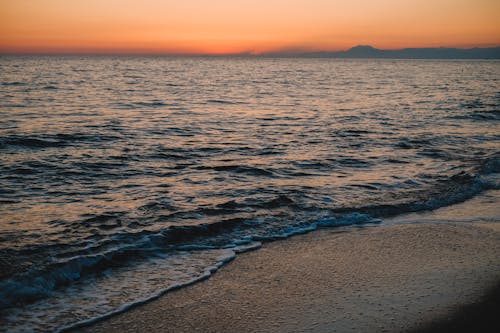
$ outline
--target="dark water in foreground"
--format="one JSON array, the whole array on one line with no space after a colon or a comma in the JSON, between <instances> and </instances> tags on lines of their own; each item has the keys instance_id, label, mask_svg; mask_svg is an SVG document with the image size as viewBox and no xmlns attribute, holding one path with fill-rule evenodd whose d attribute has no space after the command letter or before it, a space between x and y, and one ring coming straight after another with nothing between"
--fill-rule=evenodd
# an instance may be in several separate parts
<instances>
[{"instance_id":1,"label":"dark water in foreground","mask_svg":"<svg viewBox=\"0 0 500 333\"><path fill-rule=\"evenodd\" d=\"M449 205L468 199L488 189L500 189L500 61L441 61L290 59L116 58L0 57L0 327L0 331L49 331L103 315L174 287L205 277L239 251L258 246L262 242L326 226L375 223L388 216Z\"/></svg>"}]
</instances>

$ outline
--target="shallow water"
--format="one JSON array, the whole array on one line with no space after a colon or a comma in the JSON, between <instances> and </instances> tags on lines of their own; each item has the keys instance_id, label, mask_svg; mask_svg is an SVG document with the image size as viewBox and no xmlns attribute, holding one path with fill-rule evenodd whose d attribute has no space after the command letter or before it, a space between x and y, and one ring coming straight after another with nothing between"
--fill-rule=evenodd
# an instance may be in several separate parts
<instances>
[{"instance_id":1,"label":"shallow water","mask_svg":"<svg viewBox=\"0 0 500 333\"><path fill-rule=\"evenodd\" d=\"M445 61L127 57L1 57L0 68L0 317L4 331L49 331L103 315L175 287L207 276L217 267L247 247L258 247L260 242L288 236L320 227L380 222L379 218L450 205L470 198L486 190L499 188L500 126L500 61Z\"/></svg>"}]
</instances>

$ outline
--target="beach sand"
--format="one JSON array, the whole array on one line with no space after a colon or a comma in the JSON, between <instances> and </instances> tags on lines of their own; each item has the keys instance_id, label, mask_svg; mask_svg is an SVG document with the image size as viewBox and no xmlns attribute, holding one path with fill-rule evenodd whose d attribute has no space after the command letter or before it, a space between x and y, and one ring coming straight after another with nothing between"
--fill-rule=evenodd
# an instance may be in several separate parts
<instances>
[{"instance_id":1,"label":"beach sand","mask_svg":"<svg viewBox=\"0 0 500 333\"><path fill-rule=\"evenodd\" d=\"M326 229L266 244L259 250L238 255L234 261L223 267L209 279L191 286L169 293L156 300L76 331L85 332L399 332L428 327L429 323L449 318L463 306L477 301L500 280L500 231L497 224L483 223L420 223L358 228Z\"/></svg>"}]
</instances>

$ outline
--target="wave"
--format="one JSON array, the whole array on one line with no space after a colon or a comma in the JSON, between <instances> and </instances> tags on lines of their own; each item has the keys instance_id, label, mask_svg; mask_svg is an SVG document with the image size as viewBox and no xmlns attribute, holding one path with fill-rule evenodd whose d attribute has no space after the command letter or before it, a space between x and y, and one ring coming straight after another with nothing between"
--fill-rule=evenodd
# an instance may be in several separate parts
<instances>
[{"instance_id":1,"label":"wave","mask_svg":"<svg viewBox=\"0 0 500 333\"><path fill-rule=\"evenodd\" d=\"M432 146L431 142L432 141L428 139L416 138L409 138L407 139L403 139L398 142L397 142L395 146L401 149L417 149L419 148Z\"/></svg>"},{"instance_id":2,"label":"wave","mask_svg":"<svg viewBox=\"0 0 500 333\"><path fill-rule=\"evenodd\" d=\"M147 258L158 253L169 253L173 251L197 251L203 249L232 248L246 244L285 238L320 228L380 222L380 218L422 210L428 210L464 201L485 190L500 188L498 182L485 180L482 176L500 172L500 158L494 154L474 170L478 173L459 172L438 183L431 193L420 193L418 201L363 206L334 208L329 210L305 209L289 197L282 195L263 202L237 202L232 200L218 205L214 208L201 208L194 212L173 212L181 215L186 213L221 216L252 208L258 213L252 217L232 218L218 218L216 222L192 225L172 226L155 231L144 230L133 233L122 232L113 235L112 241L102 252L87 254L81 253L67 260L51 264L42 271L29 271L24 276L0 282L0 308L7 308L28 303L47 296L53 290L89 276L94 276L107 269L125 265L129 262ZM114 228L121 226L120 219L125 218L122 212L89 217L81 221L80 225ZM283 224L278 215L269 214L264 211L284 208L292 212L298 218ZM168 203L152 202L139 208L143 211L160 210L176 210Z\"/></svg>"},{"instance_id":3,"label":"wave","mask_svg":"<svg viewBox=\"0 0 500 333\"><path fill-rule=\"evenodd\" d=\"M238 246L231 249L227 249L225 253L219 257L216 263L210 266L206 267L200 275L184 282L174 284L168 287L136 300L132 302L126 303L114 310L106 313L102 315L61 327L55 330L57 333L69 331L81 327L87 326L115 315L129 310L135 307L146 303L158 298L167 293L181 288L186 287L207 279L225 264L233 260L238 252L240 253L254 250L260 248L261 244L257 242L249 245Z\"/></svg>"},{"instance_id":4,"label":"wave","mask_svg":"<svg viewBox=\"0 0 500 333\"><path fill-rule=\"evenodd\" d=\"M63 147L83 142L102 142L116 140L120 138L118 136L98 134L68 133L60 133L56 134L36 135L33 136L25 135L12 135L0 138L0 148L6 148L9 146L14 146L28 148L54 148Z\"/></svg>"},{"instance_id":5,"label":"wave","mask_svg":"<svg viewBox=\"0 0 500 333\"><path fill-rule=\"evenodd\" d=\"M157 101L143 102L136 102L135 105L141 107L159 107L166 106L170 105L162 101L156 100Z\"/></svg>"},{"instance_id":6,"label":"wave","mask_svg":"<svg viewBox=\"0 0 500 333\"><path fill-rule=\"evenodd\" d=\"M152 219L154 226L161 226L157 230L135 229L131 226L141 220L127 212L114 212L85 216L80 220L69 224L67 232L77 232L81 230L104 230L103 238L87 238L87 243L65 249L59 257L54 257L42 267L32 268L19 273L14 272L0 282L0 311L23 306L48 297L55 292L75 283L99 277L106 272L135 263L181 251L193 252L214 249L227 249L234 252L252 244L281 239L320 228L379 223L381 218L411 212L434 209L464 201L486 190L500 188L498 180L494 175L500 173L500 153L494 153L487 156L473 168L443 176L435 176L433 187L424 191L416 188L414 193L398 199L389 196L385 203L369 205L327 208L302 205L300 201L290 196L279 194L258 200L247 198L222 202L210 207L200 207L191 211L185 211L168 201L151 201L137 208L143 218ZM221 172L249 174L254 176L277 177L278 171L240 165L215 165L196 167ZM188 225L173 225L175 219L196 221L197 216L212 217L211 222ZM102 170L116 166L108 163L85 163L79 167L95 170ZM86 136L74 135L47 136L52 140L57 137L61 140L86 140ZM185 154L186 150L168 149L158 146L157 152ZM47 244L29 250L38 253L52 253ZM374 192L378 186L367 185L354 185ZM355 159L348 159L346 163L355 165L360 162ZM122 311L137 302L133 302L114 311ZM163 290L160 294L178 287L174 285ZM201 276L209 277L210 269ZM16 253L9 253L8 257L16 257ZM14 137L22 141L27 137ZM7 256L4 251L0 258ZM139 302L149 300L149 296ZM200 280L196 278L191 283Z\"/></svg>"},{"instance_id":7,"label":"wave","mask_svg":"<svg viewBox=\"0 0 500 333\"><path fill-rule=\"evenodd\" d=\"M206 102L210 104L226 104L231 105L244 104L248 104L243 102L237 101L220 100L218 99L210 99L206 101Z\"/></svg>"},{"instance_id":8,"label":"wave","mask_svg":"<svg viewBox=\"0 0 500 333\"><path fill-rule=\"evenodd\" d=\"M66 261L53 264L43 271L30 271L23 276L9 279L0 283L0 310L21 306L49 296L55 290L85 278L95 277L107 270L120 266L124 266L131 261L143 260L161 253L170 253L174 251L196 251L221 248L226 248L241 252L247 246L256 242L276 240L311 231L320 227L343 226L347 225L379 222L366 215L355 213L337 217L319 218L312 223L303 223L292 226L283 226L274 230L270 227L270 232L263 232L246 235L242 230L258 226L255 222L246 223L246 221L238 219L228 219L217 223L188 226L171 227L156 233L141 232L137 235L140 241L134 244L117 246L110 250L103 253L73 257ZM231 232L235 237L238 233L241 237L237 239L226 239L218 240L217 237ZM211 237L211 242L201 241Z\"/></svg>"},{"instance_id":9,"label":"wave","mask_svg":"<svg viewBox=\"0 0 500 333\"><path fill-rule=\"evenodd\" d=\"M451 116L451 118L456 119L472 120L477 121L496 121L500 120L500 111L496 109L491 109L493 110L478 110L472 111L464 115L457 115Z\"/></svg>"},{"instance_id":10,"label":"wave","mask_svg":"<svg viewBox=\"0 0 500 333\"><path fill-rule=\"evenodd\" d=\"M60 147L64 144L60 141L47 139L42 139L26 137L18 137L12 136L14 137L5 138L0 141L0 147L8 146L8 145L25 147L32 148L41 148L56 147Z\"/></svg>"},{"instance_id":11,"label":"wave","mask_svg":"<svg viewBox=\"0 0 500 333\"><path fill-rule=\"evenodd\" d=\"M276 177L275 173L269 170L259 168L245 165L221 165L217 166L201 166L196 168L199 170L206 170L208 169L216 171L224 171L243 174L247 174L257 176Z\"/></svg>"},{"instance_id":12,"label":"wave","mask_svg":"<svg viewBox=\"0 0 500 333\"><path fill-rule=\"evenodd\" d=\"M29 83L17 81L13 81L11 82L2 82L1 85L6 86L24 86L28 84Z\"/></svg>"},{"instance_id":13,"label":"wave","mask_svg":"<svg viewBox=\"0 0 500 333\"><path fill-rule=\"evenodd\" d=\"M483 112L477 111L475 112L470 114L470 118L477 120L486 121L496 120L496 121L500 120L500 111L498 110L493 110L489 111L485 111Z\"/></svg>"}]
</instances>

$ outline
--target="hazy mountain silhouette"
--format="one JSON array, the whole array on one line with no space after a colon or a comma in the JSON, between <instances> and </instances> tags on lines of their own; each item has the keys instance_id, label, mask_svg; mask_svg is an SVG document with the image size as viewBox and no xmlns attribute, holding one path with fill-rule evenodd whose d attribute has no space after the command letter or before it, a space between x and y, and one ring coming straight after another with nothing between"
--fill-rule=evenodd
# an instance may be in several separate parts
<instances>
[{"instance_id":1,"label":"hazy mountain silhouette","mask_svg":"<svg viewBox=\"0 0 500 333\"><path fill-rule=\"evenodd\" d=\"M313 52L293 53L281 52L264 54L264 56L291 57L337 58L378 58L401 59L500 59L500 47L484 48L472 48L468 49L450 48L407 48L395 50L384 50L365 45L358 45L346 51L327 51Z\"/></svg>"}]
</instances>

